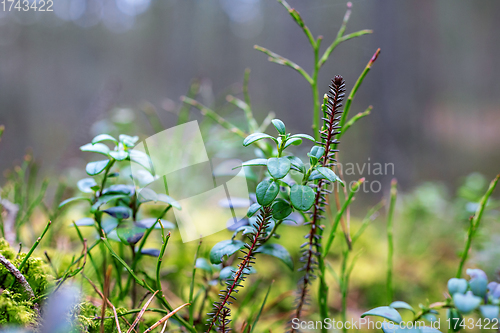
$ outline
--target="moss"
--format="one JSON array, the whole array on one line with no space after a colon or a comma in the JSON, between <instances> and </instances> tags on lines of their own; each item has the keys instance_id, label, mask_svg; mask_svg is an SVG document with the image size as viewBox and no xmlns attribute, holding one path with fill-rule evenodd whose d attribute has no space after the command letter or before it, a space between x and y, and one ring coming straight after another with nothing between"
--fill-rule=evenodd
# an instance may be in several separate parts
<instances>
[{"instance_id":1,"label":"moss","mask_svg":"<svg viewBox=\"0 0 500 333\"><path fill-rule=\"evenodd\" d=\"M86 302L79 304L78 308L79 313L78 318L78 331L82 332L95 333L100 332L100 325L101 321L95 318L101 316L101 308L94 305L88 302ZM106 309L106 317L111 317L104 320L104 331L108 333L112 333L117 332L113 311L110 309ZM120 324L121 328L126 330L128 328L124 320L120 318ZM123 313L127 310L123 308L118 308L116 313Z\"/></svg>"},{"instance_id":2,"label":"moss","mask_svg":"<svg viewBox=\"0 0 500 333\"><path fill-rule=\"evenodd\" d=\"M29 283L34 292L35 296L40 296L45 292L53 280L53 277L49 274L50 268L42 259L31 256L26 263L21 272ZM26 295L24 295L24 289L17 282L15 283L15 279L4 266L0 266L0 287L4 289L8 289L14 293L23 294L26 300ZM22 261L26 257L26 253L21 253L17 259L17 254L4 239L0 239L0 253L8 259L14 265L18 267Z\"/></svg>"},{"instance_id":3,"label":"moss","mask_svg":"<svg viewBox=\"0 0 500 333\"><path fill-rule=\"evenodd\" d=\"M17 293L13 293L8 290L4 290L0 296L0 327L6 324L13 325L20 325L25 326L33 323L36 317L36 313L32 308L32 304L30 301L23 299L22 295Z\"/></svg>"},{"instance_id":4,"label":"moss","mask_svg":"<svg viewBox=\"0 0 500 333\"><path fill-rule=\"evenodd\" d=\"M21 325L25 326L34 323L36 318L36 314L32 307L32 303L28 298L24 290L7 269L2 265L0 265L0 288L4 289L0 296L0 326L7 324ZM42 259L31 256L26 263L22 271L23 274L33 290L35 296L39 296L46 292L47 289L53 280L53 278L49 273L49 269L48 265L44 263ZM0 238L0 253L14 265L18 267L27 254L21 253L17 259L17 252L11 248L4 239Z\"/></svg>"}]
</instances>

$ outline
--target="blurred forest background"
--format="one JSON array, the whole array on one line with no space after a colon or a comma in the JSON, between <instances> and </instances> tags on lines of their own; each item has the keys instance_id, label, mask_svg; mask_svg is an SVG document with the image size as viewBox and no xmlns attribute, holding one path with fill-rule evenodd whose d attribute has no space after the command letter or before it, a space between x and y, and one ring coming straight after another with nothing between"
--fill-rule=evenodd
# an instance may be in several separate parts
<instances>
[{"instance_id":1,"label":"blurred forest background","mask_svg":"<svg viewBox=\"0 0 500 333\"><path fill-rule=\"evenodd\" d=\"M166 128L175 125L180 96L186 93L193 77L202 80L201 100L209 104L212 97L218 94L224 97L228 87L241 82L245 68L251 68L250 92L258 119L263 119L270 109L290 127L290 131L311 133L311 93L307 84L295 71L268 62L266 56L252 49L254 44L267 47L311 70L312 52L303 33L276 0L56 0L53 12L0 12L0 123L6 126L0 157L0 170L4 170L23 158L26 147L31 147L36 157L43 161L45 172L56 174L79 156L77 147L89 141L96 129L91 126L114 108L137 108L145 100L156 106ZM367 162L394 163L396 176L405 189L423 181L442 180L452 187L458 186L459 179L473 171L482 172L489 180L497 173L500 162L500 81L499 48L500 2L491 0L450 2L426 0L399 1L393 0L353 1L353 13L346 32L372 28L375 33L341 44L320 74L320 91L326 91L330 78L336 74L344 75L349 90L371 56L379 46L382 52L358 94L352 112L362 112L369 104L374 106L372 115L364 119L342 140L343 162ZM314 35L324 34L324 48L334 39L346 9L346 2L335 0L289 0L290 4L301 13ZM226 106L224 113L241 112Z\"/></svg>"}]
</instances>

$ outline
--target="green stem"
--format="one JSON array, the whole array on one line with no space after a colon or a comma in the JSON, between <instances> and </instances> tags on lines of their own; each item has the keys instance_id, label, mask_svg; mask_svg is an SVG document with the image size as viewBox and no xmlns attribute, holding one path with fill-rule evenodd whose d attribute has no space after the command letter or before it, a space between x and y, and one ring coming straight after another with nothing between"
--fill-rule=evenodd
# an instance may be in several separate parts
<instances>
[{"instance_id":1,"label":"green stem","mask_svg":"<svg viewBox=\"0 0 500 333\"><path fill-rule=\"evenodd\" d=\"M468 236L467 240L458 269L456 276L458 278L460 278L463 270L463 267L467 259L470 250L473 237L479 226L486 206L489 198L493 192L500 178L500 173L490 184L488 190L482 198L478 207L474 215L470 221L470 226L468 232Z\"/></svg>"},{"instance_id":2,"label":"green stem","mask_svg":"<svg viewBox=\"0 0 500 333\"><path fill-rule=\"evenodd\" d=\"M49 220L40 237L38 237L36 241L31 248L19 266L19 271L22 271L22 269L30 257L41 241L45 235L51 224L51 221Z\"/></svg>"},{"instance_id":3,"label":"green stem","mask_svg":"<svg viewBox=\"0 0 500 333\"><path fill-rule=\"evenodd\" d=\"M137 276L122 258L118 256L109 243L107 239L103 237L101 239L103 243L108 249L112 256L117 259L120 264L131 274L138 284L153 293L156 291L148 284L143 280L139 279ZM181 317L176 313L174 317L178 322L188 330L193 333L197 333L196 329L189 324L186 320ZM170 312L173 311L173 308L165 298L162 292L156 293L156 297L164 307L168 309ZM164 246L162 246L161 254L164 254L167 242L164 242ZM157 276L159 276L158 265L157 266ZM167 241L168 239L170 235L167 235ZM161 261L159 258L159 262L161 265ZM157 282L158 285L158 279Z\"/></svg>"},{"instance_id":4,"label":"green stem","mask_svg":"<svg viewBox=\"0 0 500 333\"><path fill-rule=\"evenodd\" d=\"M194 289L194 285L196 270L196 262L198 258L200 249L201 247L202 241L201 238L194 258L194 262L193 266L191 283L190 286L189 299L189 303L193 305L189 307L189 321L190 325L194 325L194 304L193 299Z\"/></svg>"},{"instance_id":5,"label":"green stem","mask_svg":"<svg viewBox=\"0 0 500 333\"><path fill-rule=\"evenodd\" d=\"M365 181L365 178L362 178L359 180L353 185L348 197L339 211L336 216L331 230L330 231L329 237L323 251L322 256L324 258L326 257L333 242L337 228L339 224L340 220L347 208L351 202L360 185Z\"/></svg>"},{"instance_id":6,"label":"green stem","mask_svg":"<svg viewBox=\"0 0 500 333\"><path fill-rule=\"evenodd\" d=\"M387 232L388 246L387 269L387 291L388 303L392 303L393 299L393 253L394 249L393 238L393 218L396 200L397 198L397 180L393 179L391 183L391 192L389 210L387 220Z\"/></svg>"},{"instance_id":7,"label":"green stem","mask_svg":"<svg viewBox=\"0 0 500 333\"><path fill-rule=\"evenodd\" d=\"M109 172L111 168L114 164L116 160L115 159L111 159L110 163L107 166L105 170L105 171L101 185L100 191L99 192L99 196L101 196L103 192L104 188L105 187Z\"/></svg>"},{"instance_id":8,"label":"green stem","mask_svg":"<svg viewBox=\"0 0 500 333\"><path fill-rule=\"evenodd\" d=\"M316 141L320 141L319 125L321 116L320 113L320 105L318 87L318 76L320 67L319 58L319 51L322 39L321 35L313 46L314 52L314 69L313 73L311 86L313 98L313 132L315 136Z\"/></svg>"},{"instance_id":9,"label":"green stem","mask_svg":"<svg viewBox=\"0 0 500 333\"><path fill-rule=\"evenodd\" d=\"M364 79L370 70L373 64L376 60L380 52L380 47L374 54L357 80L348 97L345 103L344 111L342 115L340 120L339 125L342 130L344 129L344 125L346 122L352 102L356 94Z\"/></svg>"}]
</instances>

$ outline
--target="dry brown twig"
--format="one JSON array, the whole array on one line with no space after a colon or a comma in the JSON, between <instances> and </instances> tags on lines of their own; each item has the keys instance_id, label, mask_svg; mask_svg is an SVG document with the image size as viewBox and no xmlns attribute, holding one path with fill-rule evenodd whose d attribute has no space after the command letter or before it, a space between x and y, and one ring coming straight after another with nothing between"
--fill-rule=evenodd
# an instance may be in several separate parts
<instances>
[{"instance_id":1,"label":"dry brown twig","mask_svg":"<svg viewBox=\"0 0 500 333\"><path fill-rule=\"evenodd\" d=\"M144 333L148 333L152 331L154 329L162 324L166 323L170 317L171 317L185 306L190 305L190 303L186 303L182 305L175 309L171 312L162 318L153 325L147 329Z\"/></svg>"},{"instance_id":2,"label":"dry brown twig","mask_svg":"<svg viewBox=\"0 0 500 333\"><path fill-rule=\"evenodd\" d=\"M149 306L158 292L159 291L155 291L154 293L148 300L143 307L130 327L127 331L127 333L130 333L135 327L144 314L146 310Z\"/></svg>"},{"instance_id":3,"label":"dry brown twig","mask_svg":"<svg viewBox=\"0 0 500 333\"><path fill-rule=\"evenodd\" d=\"M114 306L107 298L105 299L104 295L100 292L96 285L83 273L82 274L82 275L92 286L96 292L102 298L103 302L106 301L106 302L112 309L114 314L115 320L117 327L118 332L121 333L118 316L116 310L116 309Z\"/></svg>"}]
</instances>

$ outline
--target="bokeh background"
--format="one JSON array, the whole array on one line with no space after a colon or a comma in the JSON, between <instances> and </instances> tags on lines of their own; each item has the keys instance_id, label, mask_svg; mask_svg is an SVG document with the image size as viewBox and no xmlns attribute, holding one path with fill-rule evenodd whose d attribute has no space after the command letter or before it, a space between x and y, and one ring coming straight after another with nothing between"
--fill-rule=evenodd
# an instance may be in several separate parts
<instances>
[{"instance_id":1,"label":"bokeh background","mask_svg":"<svg viewBox=\"0 0 500 333\"><path fill-rule=\"evenodd\" d=\"M202 79L205 101L222 96L236 83L241 82L245 68L251 68L250 90L257 119L263 119L271 109L294 131L311 132L311 94L307 83L294 70L268 62L266 56L253 49L254 44L264 46L296 62L310 72L312 65L312 52L303 33L278 2L273 0L55 0L54 12L0 12L0 122L7 128L1 148L0 171L10 167L24 156L26 147L31 147L50 172L56 172L69 163L70 152L91 139L92 125L114 108L136 108L145 100L156 106L165 126L175 126L177 109L193 78ZM346 32L372 28L374 33L342 44L323 68L319 78L324 91L333 75L342 74L350 88L376 49L380 46L382 53L356 97L352 112L364 111L368 105L373 105L372 115L360 122L342 141L343 161L365 163L370 156L371 162L395 163L395 176L406 189L421 181L443 180L453 187L458 186L459 179L472 171L479 171L490 178L497 173L500 160L500 104L499 25L500 3L492 0L449 2L425 0L411 1L376 0L372 1L353 1L353 13ZM315 35L323 34L325 47L334 39L346 8L346 2L334 0L289 0L290 4L300 12ZM226 114L239 111L225 107Z\"/></svg>"}]
</instances>

